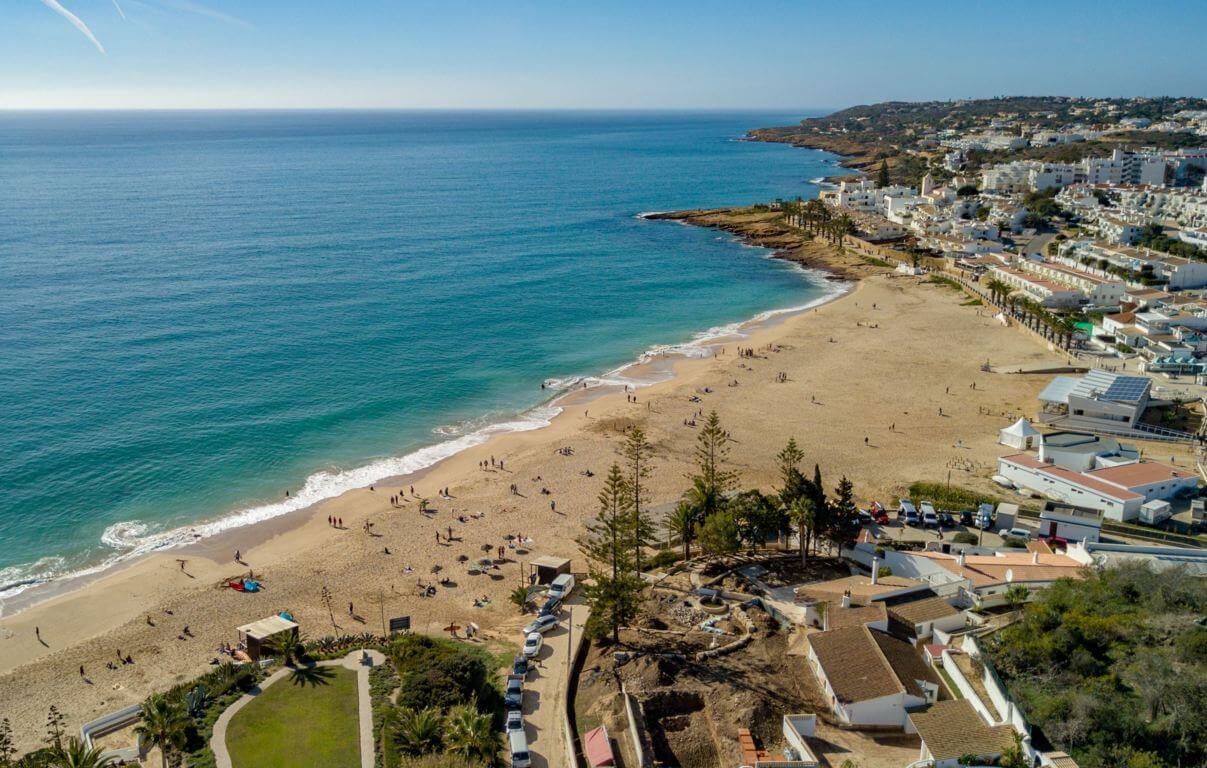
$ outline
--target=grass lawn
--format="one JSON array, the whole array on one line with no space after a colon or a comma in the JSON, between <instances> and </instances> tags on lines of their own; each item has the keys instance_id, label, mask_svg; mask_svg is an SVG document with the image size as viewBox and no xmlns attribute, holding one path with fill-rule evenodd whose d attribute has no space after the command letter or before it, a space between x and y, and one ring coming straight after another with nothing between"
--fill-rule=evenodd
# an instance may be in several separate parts
<instances>
[{"instance_id":1,"label":"grass lawn","mask_svg":"<svg viewBox=\"0 0 1207 768\"><path fill-rule=\"evenodd\" d=\"M227 742L234 768L360 768L358 717L357 680L355 672L341 667L317 667L299 671L276 682L234 716L227 731Z\"/></svg>"}]
</instances>

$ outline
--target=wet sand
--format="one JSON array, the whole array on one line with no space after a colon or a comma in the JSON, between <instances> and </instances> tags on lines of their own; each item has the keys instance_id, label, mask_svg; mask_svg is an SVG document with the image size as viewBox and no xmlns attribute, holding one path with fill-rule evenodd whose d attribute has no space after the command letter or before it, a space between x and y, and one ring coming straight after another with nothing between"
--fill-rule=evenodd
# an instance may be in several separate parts
<instances>
[{"instance_id":1,"label":"wet sand","mask_svg":"<svg viewBox=\"0 0 1207 768\"><path fill-rule=\"evenodd\" d=\"M206 671L219 643L235 641L234 627L284 609L294 614L307 637L381 630L382 617L410 615L419 631L437 632L450 622L476 621L486 633L514 639L521 620L506 596L522 579L522 563L545 553L573 557L575 570L586 570L574 540L596 510L600 478L617 456L626 426L640 424L656 448L651 492L654 505L672 503L686 488L696 430L683 422L699 410L716 410L733 437L732 462L746 486L771 490L775 481L774 455L794 436L811 464L820 463L827 486L850 476L860 501L890 501L914 480L929 479L985 487L999 449L995 434L1011 414L1034 413L1035 396L1050 377L983 373L980 365L1035 366L1063 361L1019 330L1004 328L953 290L865 265L852 257L832 257L846 274L860 278L852 292L815 310L769 322L744 338L724 341L712 358L651 362L674 368L675 379L637 391L635 404L620 390L591 390L566 397L564 411L547 429L499 436L414 476L352 492L297 513L144 559L0 621L0 716L10 717L21 747L37 746L50 704L59 706L72 726ZM492 575L468 575L458 555L474 560L518 533L535 541L527 551L507 550L508 562ZM434 565L457 584L428 599L416 596L418 581L432 582ZM260 594L241 594L221 586L251 569L266 587ZM333 595L334 623L319 598L324 587ZM119 652L133 656L134 664L105 669ZM411 484L436 512L421 515ZM505 469L478 468L492 457L505 461ZM739 358L737 346L757 348L755 359ZM473 608L475 598L489 596L492 607ZM343 529L328 526L327 516L343 517ZM401 492L405 502L394 508L388 499ZM232 561L237 548L247 565ZM447 485L451 500L436 494ZM178 639L187 624L193 636Z\"/></svg>"}]
</instances>

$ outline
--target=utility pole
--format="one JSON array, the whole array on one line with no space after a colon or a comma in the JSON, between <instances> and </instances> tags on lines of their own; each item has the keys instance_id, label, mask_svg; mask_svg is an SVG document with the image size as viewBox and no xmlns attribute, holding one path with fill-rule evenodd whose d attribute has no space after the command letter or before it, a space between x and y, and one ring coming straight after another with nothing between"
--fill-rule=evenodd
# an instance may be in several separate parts
<instances>
[{"instance_id":1,"label":"utility pole","mask_svg":"<svg viewBox=\"0 0 1207 768\"><path fill-rule=\"evenodd\" d=\"M573 606L567 606L569 614L568 625L567 669L567 683L571 672L571 659L573 655Z\"/></svg>"}]
</instances>

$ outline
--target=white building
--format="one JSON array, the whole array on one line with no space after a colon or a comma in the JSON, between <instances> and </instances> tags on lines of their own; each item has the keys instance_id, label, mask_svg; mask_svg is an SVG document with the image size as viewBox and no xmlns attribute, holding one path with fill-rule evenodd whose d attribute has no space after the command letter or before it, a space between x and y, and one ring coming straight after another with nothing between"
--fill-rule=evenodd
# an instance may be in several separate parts
<instances>
[{"instance_id":1,"label":"white building","mask_svg":"<svg viewBox=\"0 0 1207 768\"><path fill-rule=\"evenodd\" d=\"M909 711L936 701L939 689L937 676L911 644L885 633L860 625L807 635L807 658L821 684L833 714L841 723L854 726L879 726L901 728L906 727Z\"/></svg>"},{"instance_id":2,"label":"white building","mask_svg":"<svg viewBox=\"0 0 1207 768\"><path fill-rule=\"evenodd\" d=\"M1073 506L1101 512L1106 519L1122 522L1138 518L1142 505L1155 499L1168 499L1195 491L1199 482L1196 474L1156 462L1141 461L1079 472L1043 462L1028 454L1016 454L999 458L998 473L1010 480L1018 487Z\"/></svg>"},{"instance_id":3,"label":"white building","mask_svg":"<svg viewBox=\"0 0 1207 768\"><path fill-rule=\"evenodd\" d=\"M990 268L989 273L992 277L999 279L1013 290L1021 292L1028 297L1046 307L1053 308L1077 307L1087 302L1086 296L1076 289L1036 275L1032 275L1012 267L996 266Z\"/></svg>"},{"instance_id":4,"label":"white building","mask_svg":"<svg viewBox=\"0 0 1207 768\"><path fill-rule=\"evenodd\" d=\"M1147 406L1152 382L1146 377L1128 376L1095 369L1080 378L1057 376L1040 392L1039 399L1047 411L1061 413L1086 424L1088 428L1097 425L1107 428L1129 428L1138 422Z\"/></svg>"}]
</instances>

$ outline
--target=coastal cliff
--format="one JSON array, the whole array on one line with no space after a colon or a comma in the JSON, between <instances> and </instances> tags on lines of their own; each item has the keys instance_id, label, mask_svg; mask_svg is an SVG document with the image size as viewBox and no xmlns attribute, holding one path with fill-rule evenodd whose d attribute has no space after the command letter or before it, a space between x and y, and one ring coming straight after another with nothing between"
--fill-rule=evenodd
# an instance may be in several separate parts
<instances>
[{"instance_id":1,"label":"coastal cliff","mask_svg":"<svg viewBox=\"0 0 1207 768\"><path fill-rule=\"evenodd\" d=\"M788 227L777 212L756 206L755 208L724 208L688 210L646 214L645 218L653 220L668 220L696 226L718 229L734 234L745 243L773 250L775 258L791 261L806 267L826 271L833 280L857 280L876 268L864 260L829 243L814 239L799 230Z\"/></svg>"}]
</instances>

